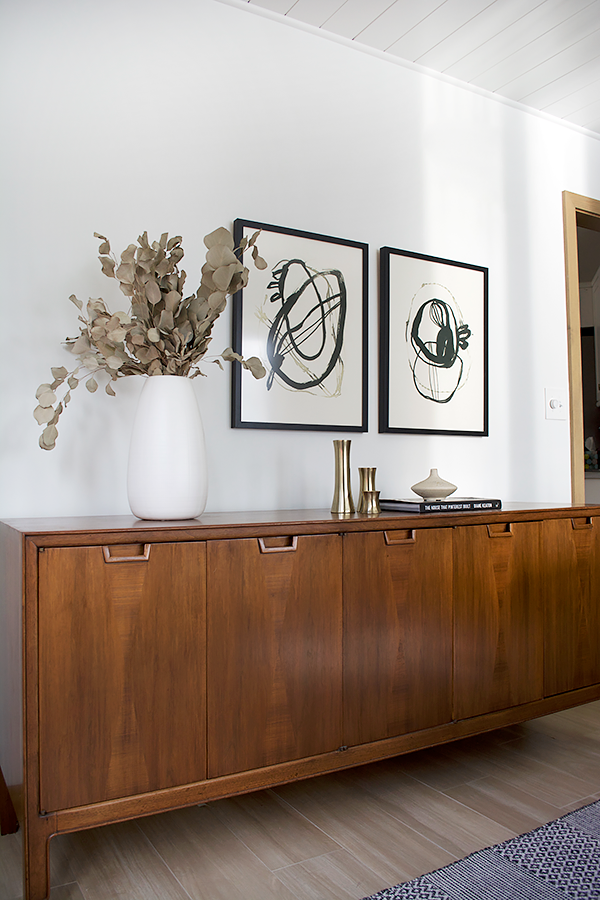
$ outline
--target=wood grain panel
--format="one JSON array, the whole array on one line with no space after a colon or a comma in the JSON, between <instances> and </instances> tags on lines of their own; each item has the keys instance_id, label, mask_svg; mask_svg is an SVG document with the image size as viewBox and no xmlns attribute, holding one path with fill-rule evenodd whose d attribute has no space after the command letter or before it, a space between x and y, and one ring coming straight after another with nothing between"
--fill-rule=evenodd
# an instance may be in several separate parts
<instances>
[{"instance_id":1,"label":"wood grain panel","mask_svg":"<svg viewBox=\"0 0 600 900\"><path fill-rule=\"evenodd\" d=\"M513 523L509 531L479 525L454 529L455 658L454 681L454 718L461 719L533 701L543 696L543 619L540 570L540 547L541 525L537 522Z\"/></svg>"},{"instance_id":2,"label":"wood grain panel","mask_svg":"<svg viewBox=\"0 0 600 900\"><path fill-rule=\"evenodd\" d=\"M208 699L209 777L213 777L336 750L341 742L342 617L341 584L341 539L338 535L300 536L295 547L285 552L261 552L259 540L217 541L208 544Z\"/></svg>"},{"instance_id":3,"label":"wood grain panel","mask_svg":"<svg viewBox=\"0 0 600 900\"><path fill-rule=\"evenodd\" d=\"M344 743L352 746L434 726L451 720L452 711L452 528L392 531L386 532L344 535Z\"/></svg>"},{"instance_id":4,"label":"wood grain panel","mask_svg":"<svg viewBox=\"0 0 600 900\"><path fill-rule=\"evenodd\" d=\"M164 788L202 779L206 772L205 701L205 547L203 543L151 545L149 559L106 563L102 547L48 549L40 554L39 633L40 682L40 802L43 809L54 810Z\"/></svg>"},{"instance_id":5,"label":"wood grain panel","mask_svg":"<svg viewBox=\"0 0 600 900\"><path fill-rule=\"evenodd\" d=\"M541 525L546 563L544 573L545 619L545 647L544 688L547 696L600 682L600 519L591 517L569 520L549 520Z\"/></svg>"}]
</instances>

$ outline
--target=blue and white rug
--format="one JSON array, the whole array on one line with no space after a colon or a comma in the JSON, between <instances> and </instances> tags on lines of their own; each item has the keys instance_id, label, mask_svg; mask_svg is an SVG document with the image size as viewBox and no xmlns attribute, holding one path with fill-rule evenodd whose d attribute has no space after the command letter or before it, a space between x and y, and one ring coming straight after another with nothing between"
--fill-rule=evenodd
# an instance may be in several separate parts
<instances>
[{"instance_id":1,"label":"blue and white rug","mask_svg":"<svg viewBox=\"0 0 600 900\"><path fill-rule=\"evenodd\" d=\"M434 872L377 893L364 900L600 900L600 800L525 834L473 854Z\"/></svg>"}]
</instances>

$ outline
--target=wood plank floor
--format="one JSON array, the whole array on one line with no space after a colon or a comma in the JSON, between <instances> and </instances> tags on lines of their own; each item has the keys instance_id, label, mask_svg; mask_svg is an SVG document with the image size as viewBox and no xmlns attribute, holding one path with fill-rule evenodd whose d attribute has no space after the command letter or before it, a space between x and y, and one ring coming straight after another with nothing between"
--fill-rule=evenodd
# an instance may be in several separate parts
<instances>
[{"instance_id":1,"label":"wood plank floor","mask_svg":"<svg viewBox=\"0 0 600 900\"><path fill-rule=\"evenodd\" d=\"M600 701L575 709L438 748L254 794L71 835L61 835L51 840L52 900L275 900L354 900L446 864L476 850L528 830L600 798ZM19 834L0 837L0 900L21 899L21 847Z\"/></svg>"}]
</instances>

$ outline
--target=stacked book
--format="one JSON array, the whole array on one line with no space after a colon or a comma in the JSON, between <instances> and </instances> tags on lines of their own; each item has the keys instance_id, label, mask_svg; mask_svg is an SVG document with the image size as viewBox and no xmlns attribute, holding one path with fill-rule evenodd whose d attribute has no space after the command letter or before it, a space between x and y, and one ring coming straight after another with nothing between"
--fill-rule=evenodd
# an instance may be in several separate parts
<instances>
[{"instance_id":1,"label":"stacked book","mask_svg":"<svg viewBox=\"0 0 600 900\"><path fill-rule=\"evenodd\" d=\"M497 499L473 498L460 498L456 497L443 500L422 500L402 499L380 499L380 509L402 512L428 513L433 512L458 512L480 510L502 509L502 502Z\"/></svg>"}]
</instances>

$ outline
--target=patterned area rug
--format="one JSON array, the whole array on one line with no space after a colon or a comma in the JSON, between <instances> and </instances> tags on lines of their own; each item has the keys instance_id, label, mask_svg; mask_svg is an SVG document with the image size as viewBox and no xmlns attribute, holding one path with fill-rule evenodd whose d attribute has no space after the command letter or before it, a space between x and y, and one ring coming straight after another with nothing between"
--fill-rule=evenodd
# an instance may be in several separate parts
<instances>
[{"instance_id":1,"label":"patterned area rug","mask_svg":"<svg viewBox=\"0 0 600 900\"><path fill-rule=\"evenodd\" d=\"M535 830L478 852L438 870L413 880L379 892L364 900L600 900L600 800L592 804L540 827Z\"/></svg>"}]
</instances>

